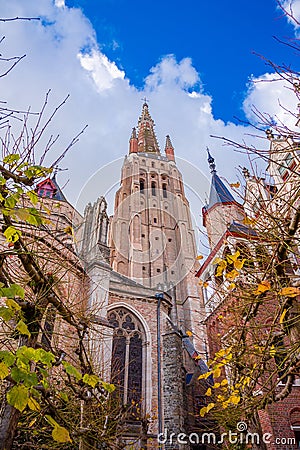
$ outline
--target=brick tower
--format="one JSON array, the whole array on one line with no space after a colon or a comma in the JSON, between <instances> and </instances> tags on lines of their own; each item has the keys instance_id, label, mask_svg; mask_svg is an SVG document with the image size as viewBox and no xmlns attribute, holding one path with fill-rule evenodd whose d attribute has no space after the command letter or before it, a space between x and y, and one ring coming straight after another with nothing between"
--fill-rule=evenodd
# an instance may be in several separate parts
<instances>
[{"instance_id":1,"label":"brick tower","mask_svg":"<svg viewBox=\"0 0 300 450\"><path fill-rule=\"evenodd\" d=\"M199 344L203 344L199 332L199 324L202 320L200 299L194 275L195 271L196 248L189 203L185 195L182 176L176 165L173 146L169 135L166 137L165 154L161 153L154 130L154 122L149 112L148 105L144 102L138 124L138 131L133 128L129 143L129 153L126 157L122 168L121 185L116 195L114 215L112 219L110 231L111 263L113 269L118 272L149 288L167 290L171 288L176 306L173 312L173 319L178 325L190 330L195 334L195 339L200 338Z\"/></svg>"}]
</instances>

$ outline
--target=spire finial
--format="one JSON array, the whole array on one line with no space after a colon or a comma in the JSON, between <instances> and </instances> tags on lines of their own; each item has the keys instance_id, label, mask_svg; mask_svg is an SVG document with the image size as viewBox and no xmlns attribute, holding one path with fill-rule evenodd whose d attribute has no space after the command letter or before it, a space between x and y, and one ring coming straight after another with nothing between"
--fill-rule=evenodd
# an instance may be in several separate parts
<instances>
[{"instance_id":1,"label":"spire finial","mask_svg":"<svg viewBox=\"0 0 300 450\"><path fill-rule=\"evenodd\" d=\"M216 173L216 166L214 161L215 161L213 157L211 155L208 147L207 147L208 159L209 166L211 170L211 173Z\"/></svg>"},{"instance_id":2,"label":"spire finial","mask_svg":"<svg viewBox=\"0 0 300 450\"><path fill-rule=\"evenodd\" d=\"M143 108L146 107L148 108L148 100L145 96L143 99L142 97L143 104Z\"/></svg>"},{"instance_id":3,"label":"spire finial","mask_svg":"<svg viewBox=\"0 0 300 450\"><path fill-rule=\"evenodd\" d=\"M131 139L136 139L137 135L136 137L136 128L134 127L132 128Z\"/></svg>"},{"instance_id":4,"label":"spire finial","mask_svg":"<svg viewBox=\"0 0 300 450\"><path fill-rule=\"evenodd\" d=\"M173 148L173 147L169 134L168 136L167 134L166 139L165 149L172 148Z\"/></svg>"}]
</instances>

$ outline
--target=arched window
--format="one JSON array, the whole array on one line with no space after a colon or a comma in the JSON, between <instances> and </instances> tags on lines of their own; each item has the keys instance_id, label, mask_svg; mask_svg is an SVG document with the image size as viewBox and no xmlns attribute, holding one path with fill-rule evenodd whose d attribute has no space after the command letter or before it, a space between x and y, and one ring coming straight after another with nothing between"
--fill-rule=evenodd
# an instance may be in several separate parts
<instances>
[{"instance_id":1,"label":"arched window","mask_svg":"<svg viewBox=\"0 0 300 450\"><path fill-rule=\"evenodd\" d=\"M163 198L167 198L167 184L165 183L164 182L162 186L163 190Z\"/></svg>"},{"instance_id":2,"label":"arched window","mask_svg":"<svg viewBox=\"0 0 300 450\"><path fill-rule=\"evenodd\" d=\"M145 182L144 179L140 179L140 192L143 193L144 193L145 186Z\"/></svg>"},{"instance_id":3,"label":"arched window","mask_svg":"<svg viewBox=\"0 0 300 450\"><path fill-rule=\"evenodd\" d=\"M296 444L296 448L300 448L300 408L296 408L290 412L290 418L291 428L293 431L295 436Z\"/></svg>"},{"instance_id":4,"label":"arched window","mask_svg":"<svg viewBox=\"0 0 300 450\"><path fill-rule=\"evenodd\" d=\"M114 328L114 333L112 351L112 360L111 373L112 381L117 387L116 391L120 401L125 405L130 406L130 411L133 418L137 418L139 414L136 413L140 410L141 401L143 393L143 345L145 341L145 333L142 325L135 315L125 308L119 308L111 311L108 318L109 322Z\"/></svg>"},{"instance_id":5,"label":"arched window","mask_svg":"<svg viewBox=\"0 0 300 450\"><path fill-rule=\"evenodd\" d=\"M155 182L151 182L152 196L156 196L156 183Z\"/></svg>"}]
</instances>

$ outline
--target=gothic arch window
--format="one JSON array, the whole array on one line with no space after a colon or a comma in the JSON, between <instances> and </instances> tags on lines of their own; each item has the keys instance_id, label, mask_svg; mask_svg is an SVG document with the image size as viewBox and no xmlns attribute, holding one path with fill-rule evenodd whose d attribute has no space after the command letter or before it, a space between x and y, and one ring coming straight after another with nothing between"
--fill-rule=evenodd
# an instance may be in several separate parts
<instances>
[{"instance_id":1,"label":"gothic arch window","mask_svg":"<svg viewBox=\"0 0 300 450\"><path fill-rule=\"evenodd\" d=\"M156 196L156 183L152 181L151 184L152 196Z\"/></svg>"},{"instance_id":2,"label":"gothic arch window","mask_svg":"<svg viewBox=\"0 0 300 450\"><path fill-rule=\"evenodd\" d=\"M119 261L117 265L117 271L121 274L125 275L126 267L125 268L125 263L123 261Z\"/></svg>"},{"instance_id":3,"label":"gothic arch window","mask_svg":"<svg viewBox=\"0 0 300 450\"><path fill-rule=\"evenodd\" d=\"M114 328L114 333L112 351L112 360L111 373L112 381L117 387L117 392L120 402L130 407L130 412L133 417L137 417L143 395L143 348L145 341L145 333L142 324L134 314L125 308L122 307L112 310L109 314L108 318L109 322Z\"/></svg>"},{"instance_id":4,"label":"gothic arch window","mask_svg":"<svg viewBox=\"0 0 300 450\"><path fill-rule=\"evenodd\" d=\"M140 192L143 193L144 193L145 187L145 181L142 177L139 182L140 184Z\"/></svg>"},{"instance_id":5,"label":"gothic arch window","mask_svg":"<svg viewBox=\"0 0 300 450\"><path fill-rule=\"evenodd\" d=\"M167 198L167 184L165 183L162 184L163 192L163 198Z\"/></svg>"},{"instance_id":6,"label":"gothic arch window","mask_svg":"<svg viewBox=\"0 0 300 450\"><path fill-rule=\"evenodd\" d=\"M300 446L300 408L294 408L290 413L290 417L291 429L293 430L296 442L296 447L299 448Z\"/></svg>"}]
</instances>

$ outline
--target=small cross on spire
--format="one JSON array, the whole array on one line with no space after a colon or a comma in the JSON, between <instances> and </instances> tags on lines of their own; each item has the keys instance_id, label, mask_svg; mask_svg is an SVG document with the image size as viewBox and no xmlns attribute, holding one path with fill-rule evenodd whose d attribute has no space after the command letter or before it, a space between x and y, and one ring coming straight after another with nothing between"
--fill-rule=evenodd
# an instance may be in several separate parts
<instances>
[{"instance_id":1,"label":"small cross on spire","mask_svg":"<svg viewBox=\"0 0 300 450\"><path fill-rule=\"evenodd\" d=\"M208 146L207 149L206 148L208 155L208 161L211 171L211 173L216 173L216 166L214 160L215 159L211 156Z\"/></svg>"},{"instance_id":2,"label":"small cross on spire","mask_svg":"<svg viewBox=\"0 0 300 450\"><path fill-rule=\"evenodd\" d=\"M149 100L145 97L141 99L144 103L143 106L146 106L144 105L148 106L148 104Z\"/></svg>"}]
</instances>

